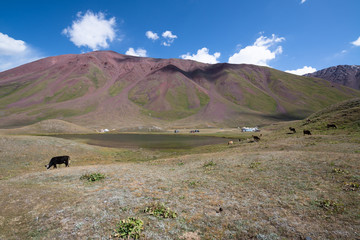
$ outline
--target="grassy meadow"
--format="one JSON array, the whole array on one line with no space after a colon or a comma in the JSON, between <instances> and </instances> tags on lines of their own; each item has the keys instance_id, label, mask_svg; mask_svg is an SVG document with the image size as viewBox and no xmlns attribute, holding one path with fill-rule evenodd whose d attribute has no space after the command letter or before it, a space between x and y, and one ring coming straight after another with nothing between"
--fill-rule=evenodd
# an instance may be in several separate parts
<instances>
[{"instance_id":1,"label":"grassy meadow","mask_svg":"<svg viewBox=\"0 0 360 240\"><path fill-rule=\"evenodd\" d=\"M359 106L342 104L313 115L307 120L273 124L262 129L260 141L254 142L251 137L252 133L241 133L239 129L201 129L199 134L224 137L224 144L199 147L184 151L154 151L143 149L119 149L93 146L80 142L45 136L1 134L0 142L0 239L118 239L121 231L119 222L134 217L139 223L139 234L131 236L146 239L360 239L360 139ZM53 155L71 155L70 167L60 166L56 169L46 170L44 166ZM336 123L337 129L326 129L326 123ZM311 130L312 135L303 136L302 129ZM296 134L289 131L289 126L297 128ZM236 139L232 145L227 145L228 139Z\"/></svg>"}]
</instances>

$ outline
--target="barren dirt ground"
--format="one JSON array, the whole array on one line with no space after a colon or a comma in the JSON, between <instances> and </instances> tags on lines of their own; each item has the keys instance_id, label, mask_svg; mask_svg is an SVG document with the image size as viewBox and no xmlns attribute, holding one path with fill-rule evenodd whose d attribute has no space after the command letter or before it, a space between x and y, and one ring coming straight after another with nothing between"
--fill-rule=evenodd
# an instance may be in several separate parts
<instances>
[{"instance_id":1,"label":"barren dirt ground","mask_svg":"<svg viewBox=\"0 0 360 240\"><path fill-rule=\"evenodd\" d=\"M118 222L129 217L138 217L144 221L144 229L141 234L141 239L307 239L360 239L360 142L359 135L335 130L314 133L304 137L302 133L288 134L287 126L277 126L263 131L260 142L250 141L251 134L219 130L210 134L221 136L238 136L245 139L228 146L226 138L223 145L214 146L211 152L208 147L203 153L199 150L171 157L143 150L129 150L101 148L67 140L35 136L0 136L0 239L109 239ZM163 203L178 214L176 218L163 219L146 214L143 209L154 203ZM62 165L58 169L46 170L44 166L51 156L56 156L60 148L64 154L70 154L72 161L70 167L66 168ZM79 178L87 173L103 173L106 179L90 183ZM208 134L205 130L200 133Z\"/></svg>"}]
</instances>

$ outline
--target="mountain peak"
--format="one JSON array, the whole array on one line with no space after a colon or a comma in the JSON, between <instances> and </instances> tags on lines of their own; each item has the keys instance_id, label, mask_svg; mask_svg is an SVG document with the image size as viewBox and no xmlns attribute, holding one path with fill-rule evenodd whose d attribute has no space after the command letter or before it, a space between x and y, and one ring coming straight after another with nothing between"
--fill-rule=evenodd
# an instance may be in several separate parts
<instances>
[{"instance_id":1,"label":"mountain peak","mask_svg":"<svg viewBox=\"0 0 360 240\"><path fill-rule=\"evenodd\" d=\"M320 78L349 87L359 90L360 90L360 66L358 65L338 65L336 66L335 66L320 70L313 73L307 74L305 76L315 77Z\"/></svg>"}]
</instances>

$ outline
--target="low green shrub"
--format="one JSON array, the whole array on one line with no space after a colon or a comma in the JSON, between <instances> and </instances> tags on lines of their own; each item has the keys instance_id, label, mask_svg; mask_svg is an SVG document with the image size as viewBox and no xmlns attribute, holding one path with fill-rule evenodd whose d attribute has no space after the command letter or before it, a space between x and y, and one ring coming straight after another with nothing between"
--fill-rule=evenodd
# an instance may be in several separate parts
<instances>
[{"instance_id":1,"label":"low green shrub","mask_svg":"<svg viewBox=\"0 0 360 240\"><path fill-rule=\"evenodd\" d=\"M204 163L203 167L205 168L210 167L216 166L216 163L212 162L214 161L209 161L211 162Z\"/></svg>"},{"instance_id":2,"label":"low green shrub","mask_svg":"<svg viewBox=\"0 0 360 240\"><path fill-rule=\"evenodd\" d=\"M177 213L171 210L162 203L155 203L157 204L153 204L145 209L144 212L154 216L156 217L167 218L175 218L177 217Z\"/></svg>"},{"instance_id":3,"label":"low green shrub","mask_svg":"<svg viewBox=\"0 0 360 240\"><path fill-rule=\"evenodd\" d=\"M101 173L87 173L83 175L79 178L82 180L86 180L90 182L92 182L100 180L105 178L105 175Z\"/></svg>"},{"instance_id":4,"label":"low green shrub","mask_svg":"<svg viewBox=\"0 0 360 240\"><path fill-rule=\"evenodd\" d=\"M140 237L141 232L143 229L143 221L140 219L132 217L129 217L129 218L121 220L114 231L113 235L112 236L113 238L124 239L139 239Z\"/></svg>"},{"instance_id":5,"label":"low green shrub","mask_svg":"<svg viewBox=\"0 0 360 240\"><path fill-rule=\"evenodd\" d=\"M331 171L334 173L343 174L347 174L350 173L346 170L344 170L339 168L335 168Z\"/></svg>"},{"instance_id":6,"label":"low green shrub","mask_svg":"<svg viewBox=\"0 0 360 240\"><path fill-rule=\"evenodd\" d=\"M187 185L192 188L199 186L200 182L198 181L186 181Z\"/></svg>"},{"instance_id":7,"label":"low green shrub","mask_svg":"<svg viewBox=\"0 0 360 240\"><path fill-rule=\"evenodd\" d=\"M258 168L261 163L259 162L252 162L251 164L250 162L249 168Z\"/></svg>"},{"instance_id":8,"label":"low green shrub","mask_svg":"<svg viewBox=\"0 0 360 240\"><path fill-rule=\"evenodd\" d=\"M360 185L359 183L351 182L345 182L344 185L344 190L349 191L356 191L360 189Z\"/></svg>"},{"instance_id":9,"label":"low green shrub","mask_svg":"<svg viewBox=\"0 0 360 240\"><path fill-rule=\"evenodd\" d=\"M331 213L340 213L344 211L344 207L343 204L336 202L335 201L326 199L327 200L320 200L316 201L318 207L322 208L327 211Z\"/></svg>"}]
</instances>

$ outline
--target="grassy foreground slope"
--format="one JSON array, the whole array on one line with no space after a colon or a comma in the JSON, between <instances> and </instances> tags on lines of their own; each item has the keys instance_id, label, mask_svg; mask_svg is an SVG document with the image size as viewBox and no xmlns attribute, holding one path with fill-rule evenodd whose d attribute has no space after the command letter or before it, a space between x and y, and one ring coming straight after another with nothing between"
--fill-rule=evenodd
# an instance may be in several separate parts
<instances>
[{"instance_id":1,"label":"grassy foreground slope","mask_svg":"<svg viewBox=\"0 0 360 240\"><path fill-rule=\"evenodd\" d=\"M226 138L223 145L214 146L214 152L182 155L163 159L160 152L152 161L137 161L153 159L141 149L131 153L127 150L99 148L76 142L48 137L24 136L0 136L0 158L3 174L9 168L17 169L12 175L0 180L0 239L108 239L119 220L131 217L137 217L145 221L141 239L306 239L358 239L360 235L360 207L358 203L360 198L360 130L353 127L358 123L349 120L353 115L337 117L340 112L359 107L356 99L329 108L312 116L310 124L305 120L271 125L263 130L260 142L252 142L250 133L231 134L244 140L228 146ZM43 166L45 160L37 161L36 157L46 148L47 154L38 159L46 159L60 149L71 155L74 162L69 168L62 167L56 170L45 171ZM177 213L177 217L165 219L155 217L144 212L147 207L159 201ZM91 183L79 179L82 175L94 172L105 174L105 179ZM334 121L338 125L338 129L327 129L325 124ZM302 129L310 129L314 135L303 136ZM298 133L290 134L288 126L296 127ZM11 145L16 145L18 150L11 150ZM27 168L27 162L34 170Z\"/></svg>"}]
</instances>

